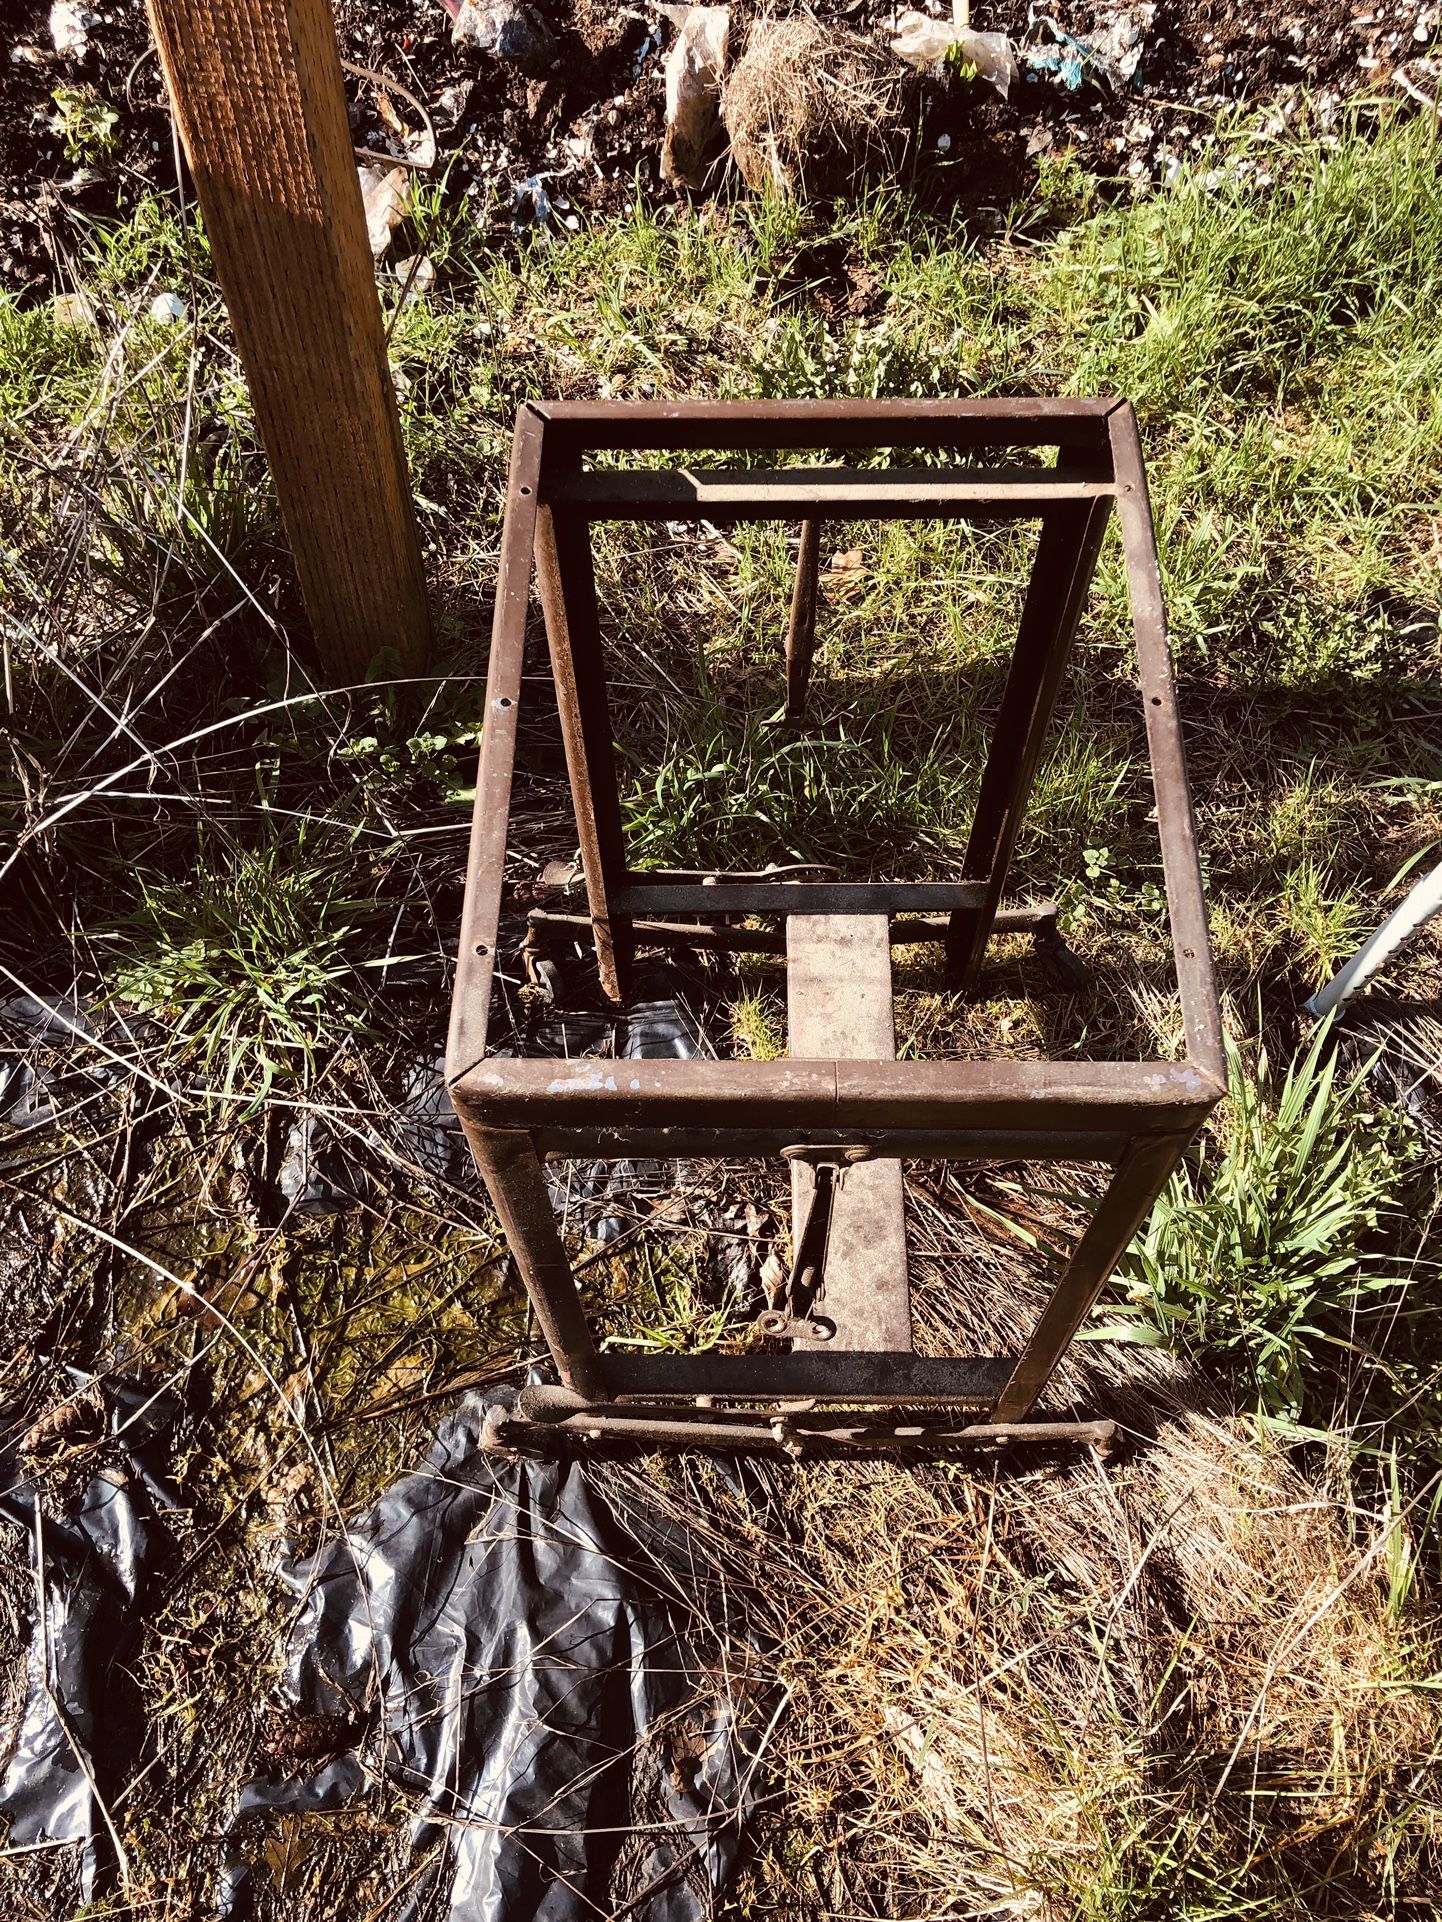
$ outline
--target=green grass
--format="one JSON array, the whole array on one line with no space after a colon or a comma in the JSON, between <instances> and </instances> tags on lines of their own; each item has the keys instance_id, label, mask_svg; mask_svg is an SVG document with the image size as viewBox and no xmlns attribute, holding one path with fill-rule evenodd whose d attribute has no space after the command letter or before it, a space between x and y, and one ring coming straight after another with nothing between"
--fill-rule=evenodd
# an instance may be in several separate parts
<instances>
[{"instance_id":1,"label":"green grass","mask_svg":"<svg viewBox=\"0 0 1442 1922\"><path fill-rule=\"evenodd\" d=\"M137 906L112 933L110 973L119 1002L162 1023L171 1057L194 1057L219 1094L255 1112L278 1084L291 1090L309 1080L319 1059L342 1047L358 1047L372 1037L367 992L375 971L406 958L377 952L388 916L385 905L354 895L365 868L354 843L318 861L306 847L303 829L298 847L282 846L278 837L260 851L204 839L196 846L194 875L183 883L141 871L136 877Z\"/></svg>"}]
</instances>

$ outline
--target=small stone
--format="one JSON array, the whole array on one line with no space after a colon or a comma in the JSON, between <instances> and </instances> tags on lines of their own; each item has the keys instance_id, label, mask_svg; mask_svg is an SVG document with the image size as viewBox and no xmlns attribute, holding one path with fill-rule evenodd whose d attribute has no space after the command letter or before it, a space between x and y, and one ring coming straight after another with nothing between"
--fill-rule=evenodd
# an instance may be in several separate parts
<instances>
[{"instance_id":1,"label":"small stone","mask_svg":"<svg viewBox=\"0 0 1442 1922\"><path fill-rule=\"evenodd\" d=\"M483 5L474 0L464 0L452 26L452 44L471 46L496 58L510 62L532 78L543 78L553 70L558 52L556 39L545 23L514 0L491 0Z\"/></svg>"},{"instance_id":2,"label":"small stone","mask_svg":"<svg viewBox=\"0 0 1442 1922\"><path fill-rule=\"evenodd\" d=\"M150 304L148 311L150 319L158 324L167 325L174 324L185 320L187 312L185 304L181 298L173 292L157 294Z\"/></svg>"}]
</instances>

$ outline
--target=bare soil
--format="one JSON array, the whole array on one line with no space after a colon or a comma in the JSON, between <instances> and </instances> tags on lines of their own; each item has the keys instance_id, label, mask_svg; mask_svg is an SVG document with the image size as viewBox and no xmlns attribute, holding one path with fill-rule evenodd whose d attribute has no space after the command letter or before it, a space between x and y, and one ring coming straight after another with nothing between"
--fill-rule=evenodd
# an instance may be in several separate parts
<instances>
[{"instance_id":1,"label":"bare soil","mask_svg":"<svg viewBox=\"0 0 1442 1922\"><path fill-rule=\"evenodd\" d=\"M1392 70L1427 50L1438 30L1438 9L1412 0L1380 0L1372 7L1340 1L1159 0L1134 76L1114 84L1089 63L1078 89L1025 67L1007 102L978 82L929 80L911 167L924 198L941 206L1002 207L1021 190L1036 153L1072 152L1112 190L1136 190L1166 176L1174 160L1205 143L1220 116L1238 104L1273 110L1279 132L1302 114L1325 131L1341 102L1361 89L1388 88ZM437 178L501 244L534 216L523 184L540 175L555 223L596 218L639 192L657 202L676 197L657 171L664 109L663 65L674 27L652 8L617 5L611 0L538 0L537 9L558 43L556 67L545 79L530 78L513 64L451 42L451 16L441 0L340 0L336 10L342 58L385 77L423 102L438 136ZM178 186L172 134L141 0L97 0L81 53L56 53L47 0L18 0L0 31L0 285L39 296L64 283L80 220L124 210L149 191ZM56 91L89 87L119 115L110 152L69 153L53 126ZM399 90L382 101L374 83L350 74L346 82L358 146L385 152L397 123L418 130L421 118ZM886 32L896 11L873 0L818 0L817 17L856 30ZM1047 18L1062 32L1087 43L1116 13L1106 0L1063 0ZM1057 45L1049 25L1029 29L1021 7L977 9L976 27L1010 32L1019 43ZM757 5L740 0L733 11L733 51ZM719 166L715 186L729 192L735 173Z\"/></svg>"}]
</instances>

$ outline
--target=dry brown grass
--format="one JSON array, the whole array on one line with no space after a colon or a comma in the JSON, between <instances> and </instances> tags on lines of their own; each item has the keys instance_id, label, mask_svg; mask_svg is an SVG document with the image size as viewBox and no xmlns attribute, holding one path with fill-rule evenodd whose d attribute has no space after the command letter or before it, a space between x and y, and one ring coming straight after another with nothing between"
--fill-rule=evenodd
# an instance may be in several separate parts
<instances>
[{"instance_id":1,"label":"dry brown grass","mask_svg":"<svg viewBox=\"0 0 1442 1922\"><path fill-rule=\"evenodd\" d=\"M770 1802L750 1891L760 1913L802 1916L1379 1916L1393 1914L1394 1880L1421 1903L1442 1899L1436 1788L1437 1720L1431 1697L1405 1684L1418 1671L1415 1632L1389 1605L1387 1563L1404 1523L1363 1513L1260 1442L1250 1421L1184 1407L1198 1390L1168 1364L1142 1358L1129 1368L1131 1393L1153 1391L1170 1411L1129 1460L982 1465L810 1464L779 1470L760 1516L704 1468L680 1509L699 1533L725 1538L733 1611L771 1650L788 1698L782 1731L768 1760ZM681 1472L669 1462L652 1472L665 1483Z\"/></svg>"},{"instance_id":2,"label":"dry brown grass","mask_svg":"<svg viewBox=\"0 0 1442 1922\"><path fill-rule=\"evenodd\" d=\"M916 75L873 40L833 27L825 27L804 10L781 18L763 17L751 27L744 50L724 85L723 108L733 159L747 185L757 191L769 184L783 195L797 197L838 191L878 168L893 168L902 160L915 121Z\"/></svg>"},{"instance_id":3,"label":"dry brown grass","mask_svg":"<svg viewBox=\"0 0 1442 1922\"><path fill-rule=\"evenodd\" d=\"M1047 1398L1056 1410L1107 1410L1122 1422L1127 1444L1109 1464L1085 1455L935 1462L812 1462L767 1469L746 1497L707 1464L666 1460L597 1469L618 1501L667 1507L722 1581L710 1618L761 1649L788 1697L766 1760L768 1803L742 1909L779 1916L1123 1918L1375 1918L1397 1915L1399 1890L1423 1913L1442 1903L1437 1771L1442 1739L1432 1686L1437 1624L1418 1606L1407 1579L1419 1518L1361 1492L1339 1459L1319 1452L1307 1466L1181 1363L1152 1348L1081 1342ZM975 1175L943 1186L926 1177L911 1190L912 1243L947 1253L912 1256L919 1345L956 1352L1004 1348L1035 1314L1044 1290L1039 1260L995 1223L967 1224L961 1193L989 1194ZM1062 1229L1066 1207L1036 1202L1032 1225Z\"/></svg>"}]
</instances>

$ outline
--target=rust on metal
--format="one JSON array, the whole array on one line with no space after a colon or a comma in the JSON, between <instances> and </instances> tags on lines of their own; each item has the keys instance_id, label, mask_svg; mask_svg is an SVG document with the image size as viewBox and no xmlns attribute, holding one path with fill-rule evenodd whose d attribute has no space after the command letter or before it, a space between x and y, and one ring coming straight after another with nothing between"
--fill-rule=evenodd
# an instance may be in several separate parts
<instances>
[{"instance_id":1,"label":"rust on metal","mask_svg":"<svg viewBox=\"0 0 1442 1922\"><path fill-rule=\"evenodd\" d=\"M1113 399L980 401L544 402L524 406L517 423L495 608L486 713L448 1059L448 1084L565 1387L514 1420L521 1429L673 1445L820 1447L1001 1446L1020 1439L1105 1443L1110 1424L1030 1420L1032 1409L1158 1191L1225 1086L1224 1059L1198 858L1139 436L1130 405ZM786 714L800 716L813 670L820 531L823 521L905 517L1040 523L1038 544L962 870L930 881L866 883L774 873L639 871L627 863L591 542L597 520L800 520L802 535L785 648ZM805 998L793 1010L793 1058L770 1062L503 1059L487 1049L531 577L545 618L576 819L587 914L532 907L528 941L588 934L605 994L624 1001L637 947L696 946L799 955L810 924L840 953L848 929L871 928L873 988L894 945L941 945L950 986L972 989L994 932L1026 929L1053 958L1062 949L1054 903L1004 904L1006 879L1113 504L1119 519L1186 1044L1183 1062L896 1061L869 1000L868 1033L845 1039L840 1000L807 1031ZM541 1160L789 1153L798 1158L798 1204L827 1167L828 1248L772 1309L791 1352L622 1356L597 1348L547 1192ZM904 1238L888 1187L886 1258L835 1260L847 1189L907 1160L998 1157L1107 1163L1111 1183L1018 1356L934 1358L911 1354ZM812 454L818 465L628 465L619 454ZM886 449L893 466L836 465L837 454ZM975 1411L965 1420L906 1417L911 1407ZM1052 448L1055 462L1017 463L1014 451ZM915 453L961 457L918 466Z\"/></svg>"}]
</instances>

